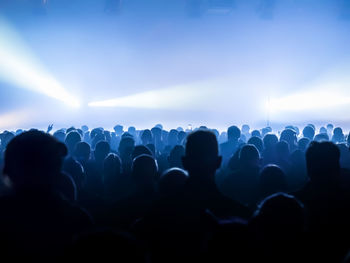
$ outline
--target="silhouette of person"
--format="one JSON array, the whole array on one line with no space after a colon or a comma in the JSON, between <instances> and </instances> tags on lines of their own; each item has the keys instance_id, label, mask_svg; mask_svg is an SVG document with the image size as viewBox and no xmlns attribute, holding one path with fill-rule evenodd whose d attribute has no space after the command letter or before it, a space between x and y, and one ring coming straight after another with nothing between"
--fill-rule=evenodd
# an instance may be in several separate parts
<instances>
[{"instance_id":1,"label":"silhouette of person","mask_svg":"<svg viewBox=\"0 0 350 263\"><path fill-rule=\"evenodd\" d=\"M208 209L215 215L219 217L236 216L249 217L249 212L247 208L223 196L219 191L215 183L215 176L216 170L220 168L222 157L218 155L218 144L215 136L212 132L204 130L199 130L190 134L187 138L185 153L183 157L183 168L189 172L189 178L186 185L186 198L188 201L188 205L191 205L195 209L203 210ZM239 136L234 138L238 140Z\"/></svg>"},{"instance_id":2,"label":"silhouette of person","mask_svg":"<svg viewBox=\"0 0 350 263\"><path fill-rule=\"evenodd\" d=\"M237 126L230 126L227 131L227 141L221 144L220 147L220 152L222 156L223 160L223 166L225 167L227 162L231 157L237 150L239 145L239 139L241 136L241 132Z\"/></svg>"},{"instance_id":3,"label":"silhouette of person","mask_svg":"<svg viewBox=\"0 0 350 263\"><path fill-rule=\"evenodd\" d=\"M61 171L63 160L67 153L65 145L46 133L35 130L31 130L20 134L10 141L5 152L5 164L3 173L11 188L11 193L0 198L0 208L2 212L0 216L0 233L1 244L5 244L13 253L11 257L22 257L27 259L48 259L53 256L58 257L69 243L73 235L85 230L91 226L91 219L84 211L77 207L72 205L62 197L62 190L67 194L67 183Z\"/></svg>"},{"instance_id":4,"label":"silhouette of person","mask_svg":"<svg viewBox=\"0 0 350 263\"><path fill-rule=\"evenodd\" d=\"M260 166L260 156L258 151L254 145L247 144L242 147L239 154L239 158L238 169L234 171L225 178L221 187L223 193L230 198L239 202L249 207L254 207L258 197L258 182Z\"/></svg>"}]
</instances>

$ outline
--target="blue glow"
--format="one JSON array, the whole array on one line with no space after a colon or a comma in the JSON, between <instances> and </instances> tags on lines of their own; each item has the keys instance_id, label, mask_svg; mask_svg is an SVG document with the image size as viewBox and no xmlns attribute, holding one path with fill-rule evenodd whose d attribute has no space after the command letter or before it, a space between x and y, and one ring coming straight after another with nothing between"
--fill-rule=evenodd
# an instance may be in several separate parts
<instances>
[{"instance_id":1,"label":"blue glow","mask_svg":"<svg viewBox=\"0 0 350 263\"><path fill-rule=\"evenodd\" d=\"M46 114L33 113L32 119L34 123L46 124L56 120L58 125L83 125L112 127L117 122L126 125L135 125L139 128L148 127L157 123L163 123L165 127L196 125L205 125L222 128L232 124L249 123L252 127L265 125L268 114L272 125L283 125L288 123L303 124L315 121L322 122L333 121L344 127L350 127L350 122L343 112L348 111L350 106L347 99L350 95L348 72L350 68L350 20L346 19L347 10L339 2L330 0L315 1L276 0L274 7L260 9L261 0L235 0L233 5L224 6L204 5L199 8L187 5L188 0L177 0L123 1L123 6L114 13L105 12L105 1L47 1L45 15L34 15L28 6L19 8L19 4L8 5L3 14L12 25L22 41L11 47L17 54L13 63L32 64L21 72L32 85L30 89L41 92L46 85L54 88L45 94L74 105L79 97L81 109L73 114L56 107L48 107ZM38 102L49 105L49 101L39 97L28 102L23 94L16 94L19 104L26 102L26 107L36 109ZM7 74L16 85L22 86L18 79ZM332 105L324 103L326 97L332 98ZM309 102L308 107L300 106L300 101ZM0 110L4 113L8 111L6 104ZM6 37L6 44L12 38Z\"/></svg>"},{"instance_id":2,"label":"blue glow","mask_svg":"<svg viewBox=\"0 0 350 263\"><path fill-rule=\"evenodd\" d=\"M41 93L50 97L62 101L68 105L74 107L80 107L80 102L74 97L52 76L45 69L38 61L29 49L25 45L20 38L10 26L2 19L0 21L0 78L5 81L19 87L25 88L35 92Z\"/></svg>"}]
</instances>

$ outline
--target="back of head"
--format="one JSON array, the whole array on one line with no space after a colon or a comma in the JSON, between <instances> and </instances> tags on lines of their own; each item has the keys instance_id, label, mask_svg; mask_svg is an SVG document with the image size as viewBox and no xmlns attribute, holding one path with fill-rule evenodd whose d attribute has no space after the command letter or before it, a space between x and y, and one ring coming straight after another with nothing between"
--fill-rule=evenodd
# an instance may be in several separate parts
<instances>
[{"instance_id":1,"label":"back of head","mask_svg":"<svg viewBox=\"0 0 350 263\"><path fill-rule=\"evenodd\" d=\"M79 162L72 158L67 158L64 162L63 167L63 171L71 176L77 188L77 190L81 190L82 187L84 182L85 176L83 167Z\"/></svg>"},{"instance_id":2,"label":"back of head","mask_svg":"<svg viewBox=\"0 0 350 263\"><path fill-rule=\"evenodd\" d=\"M262 154L264 147L263 142L261 138L259 137L254 136L250 138L247 143L250 144L254 145L258 150L260 154L261 152Z\"/></svg>"},{"instance_id":3,"label":"back of head","mask_svg":"<svg viewBox=\"0 0 350 263\"><path fill-rule=\"evenodd\" d=\"M149 155L151 156L153 155L151 151L147 146L141 145L137 145L133 150L132 155L132 159L134 159L139 156L143 154Z\"/></svg>"},{"instance_id":4,"label":"back of head","mask_svg":"<svg viewBox=\"0 0 350 263\"><path fill-rule=\"evenodd\" d=\"M168 145L169 145L173 146L178 144L178 134L179 132L177 130L173 129L169 131L168 138Z\"/></svg>"},{"instance_id":5,"label":"back of head","mask_svg":"<svg viewBox=\"0 0 350 263\"><path fill-rule=\"evenodd\" d=\"M343 142L345 138L344 133L343 135L343 131L340 127L336 127L338 128L335 128L333 132L333 136L332 141L336 143Z\"/></svg>"},{"instance_id":6,"label":"back of head","mask_svg":"<svg viewBox=\"0 0 350 263\"><path fill-rule=\"evenodd\" d=\"M329 141L329 137L327 133L319 133L321 134L317 134L314 138L314 141L320 142L325 141Z\"/></svg>"},{"instance_id":7,"label":"back of head","mask_svg":"<svg viewBox=\"0 0 350 263\"><path fill-rule=\"evenodd\" d=\"M135 146L135 142L133 138L134 137L126 136L124 137L122 137L122 138L119 145L118 150L119 154L122 159L123 160L130 157L131 159L131 155Z\"/></svg>"},{"instance_id":8,"label":"back of head","mask_svg":"<svg viewBox=\"0 0 350 263\"><path fill-rule=\"evenodd\" d=\"M251 134L251 136L261 138L261 134L259 130L253 130Z\"/></svg>"},{"instance_id":9,"label":"back of head","mask_svg":"<svg viewBox=\"0 0 350 263\"><path fill-rule=\"evenodd\" d=\"M152 135L153 137L159 139L161 138L161 129L158 127L154 127L151 129Z\"/></svg>"},{"instance_id":10,"label":"back of head","mask_svg":"<svg viewBox=\"0 0 350 263\"><path fill-rule=\"evenodd\" d=\"M325 127L321 127L319 131L319 133L323 134L322 133L328 134L327 133L327 129Z\"/></svg>"},{"instance_id":11,"label":"back of head","mask_svg":"<svg viewBox=\"0 0 350 263\"><path fill-rule=\"evenodd\" d=\"M55 138L61 142L65 142L65 139L66 135L64 131L62 130L57 130L59 131L55 131L53 135Z\"/></svg>"},{"instance_id":12,"label":"back of head","mask_svg":"<svg viewBox=\"0 0 350 263\"><path fill-rule=\"evenodd\" d=\"M243 124L242 127L242 133L249 133L250 129L249 125L245 124Z\"/></svg>"},{"instance_id":13,"label":"back of head","mask_svg":"<svg viewBox=\"0 0 350 263\"><path fill-rule=\"evenodd\" d=\"M74 156L79 160L88 160L90 157L91 149L89 144L85 142L80 142L76 144L74 152Z\"/></svg>"},{"instance_id":14,"label":"back of head","mask_svg":"<svg viewBox=\"0 0 350 263\"><path fill-rule=\"evenodd\" d=\"M5 154L4 174L8 176L12 182L15 188L51 188L57 181L57 179L60 175L63 159L67 153L67 149L63 143L58 142L55 138L48 134L36 130L33 130L23 133L11 140L7 147Z\"/></svg>"},{"instance_id":15,"label":"back of head","mask_svg":"<svg viewBox=\"0 0 350 263\"><path fill-rule=\"evenodd\" d=\"M151 143L152 143L153 139L151 131L148 129L147 129L143 131L141 136L141 140L144 145Z\"/></svg>"},{"instance_id":16,"label":"back of head","mask_svg":"<svg viewBox=\"0 0 350 263\"><path fill-rule=\"evenodd\" d=\"M265 149L270 149L274 147L277 143L278 141L278 137L274 134L269 133L265 135L263 141Z\"/></svg>"},{"instance_id":17,"label":"back of head","mask_svg":"<svg viewBox=\"0 0 350 263\"><path fill-rule=\"evenodd\" d=\"M77 143L81 142L81 136L78 131L74 130L73 130L68 133L67 134L65 139L65 143L67 146L70 153L71 154L73 153L74 147L75 147Z\"/></svg>"},{"instance_id":18,"label":"back of head","mask_svg":"<svg viewBox=\"0 0 350 263\"><path fill-rule=\"evenodd\" d=\"M309 139L311 142L314 138L315 134L315 129L311 126L307 125L309 126L306 126L303 130L303 135L304 137Z\"/></svg>"},{"instance_id":19,"label":"back of head","mask_svg":"<svg viewBox=\"0 0 350 263\"><path fill-rule=\"evenodd\" d=\"M259 152L255 146L251 144L247 144L242 147L240 151L239 158L240 162L242 165L257 166L259 162L260 158Z\"/></svg>"},{"instance_id":20,"label":"back of head","mask_svg":"<svg viewBox=\"0 0 350 263\"><path fill-rule=\"evenodd\" d=\"M241 133L240 129L236 126L230 126L227 131L227 137L229 141L232 140L238 140L240 138L241 134Z\"/></svg>"},{"instance_id":21,"label":"back of head","mask_svg":"<svg viewBox=\"0 0 350 263\"><path fill-rule=\"evenodd\" d=\"M198 130L188 135L185 150L185 155L183 158L183 162L184 168L188 171L190 176L197 175L214 175L215 171L220 167L221 163L221 158L218 154L218 145L216 137L212 132L205 130Z\"/></svg>"},{"instance_id":22,"label":"back of head","mask_svg":"<svg viewBox=\"0 0 350 263\"><path fill-rule=\"evenodd\" d=\"M287 190L287 185L286 176L282 169L278 166L274 165L268 165L264 167L260 173L259 182L259 186L261 195L264 197L280 192L286 192Z\"/></svg>"},{"instance_id":23,"label":"back of head","mask_svg":"<svg viewBox=\"0 0 350 263\"><path fill-rule=\"evenodd\" d=\"M114 129L115 133L119 136L123 133L123 126L118 124L119 125L115 125L113 129Z\"/></svg>"},{"instance_id":24,"label":"back of head","mask_svg":"<svg viewBox=\"0 0 350 263\"><path fill-rule=\"evenodd\" d=\"M322 184L326 186L332 182L337 182L339 178L340 168L339 159L340 161L340 151L338 147L334 144L330 142L317 142L313 141L315 142L311 142L309 148L307 149L306 156L307 169L311 182Z\"/></svg>"},{"instance_id":25,"label":"back of head","mask_svg":"<svg viewBox=\"0 0 350 263\"><path fill-rule=\"evenodd\" d=\"M135 136L136 132L136 128L132 126L131 125L128 129L128 133L129 133L133 136Z\"/></svg>"},{"instance_id":26,"label":"back of head","mask_svg":"<svg viewBox=\"0 0 350 263\"><path fill-rule=\"evenodd\" d=\"M270 196L263 200L255 214L255 219L259 226L260 231L266 232L269 237L273 239L278 238L276 241L280 239L288 240L292 236L299 234L304 231L305 217L304 208L302 204L293 197L293 196L282 193L277 193Z\"/></svg>"},{"instance_id":27,"label":"back of head","mask_svg":"<svg viewBox=\"0 0 350 263\"><path fill-rule=\"evenodd\" d=\"M100 161L104 160L110 151L110 146L108 142L106 141L99 141L96 145L94 153L95 157L96 160Z\"/></svg>"},{"instance_id":28,"label":"back of head","mask_svg":"<svg viewBox=\"0 0 350 263\"><path fill-rule=\"evenodd\" d=\"M154 184L157 174L158 170L158 166L155 159L151 156L150 155L142 154L134 159L133 161L132 168L132 178L133 180L137 185L147 187Z\"/></svg>"},{"instance_id":29,"label":"back of head","mask_svg":"<svg viewBox=\"0 0 350 263\"><path fill-rule=\"evenodd\" d=\"M297 135L295 131L291 129L286 129L284 130L283 130L280 137L280 141L285 141L291 146L296 143L297 139Z\"/></svg>"},{"instance_id":30,"label":"back of head","mask_svg":"<svg viewBox=\"0 0 350 263\"><path fill-rule=\"evenodd\" d=\"M109 153L107 157L105 159L103 165L104 184L109 187L114 187L116 182L120 178L118 178L121 173L121 169L122 165L121 160L118 155L117 155L113 153Z\"/></svg>"},{"instance_id":31,"label":"back of head","mask_svg":"<svg viewBox=\"0 0 350 263\"><path fill-rule=\"evenodd\" d=\"M299 150L302 150L300 151L305 152L310 142L310 139L309 139L305 137L306 138L301 138L298 142L298 146Z\"/></svg>"},{"instance_id":32,"label":"back of head","mask_svg":"<svg viewBox=\"0 0 350 263\"><path fill-rule=\"evenodd\" d=\"M185 152L185 148L181 145L176 145L171 151L168 157L168 160L170 167L176 167L181 168L183 167L182 162L182 157L184 156Z\"/></svg>"},{"instance_id":33,"label":"back of head","mask_svg":"<svg viewBox=\"0 0 350 263\"><path fill-rule=\"evenodd\" d=\"M162 196L173 196L182 191L187 180L188 175L187 174L184 170L177 168L172 168L165 171L160 178L159 183L159 191Z\"/></svg>"}]
</instances>

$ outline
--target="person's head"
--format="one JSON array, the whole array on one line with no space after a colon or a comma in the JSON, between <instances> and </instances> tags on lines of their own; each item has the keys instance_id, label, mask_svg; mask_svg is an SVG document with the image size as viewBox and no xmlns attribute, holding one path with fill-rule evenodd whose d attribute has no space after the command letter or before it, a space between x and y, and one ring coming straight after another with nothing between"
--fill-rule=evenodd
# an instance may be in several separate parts
<instances>
[{"instance_id":1,"label":"person's head","mask_svg":"<svg viewBox=\"0 0 350 263\"><path fill-rule=\"evenodd\" d=\"M161 124L156 124L155 127L157 127L161 129L162 131L163 129L163 125Z\"/></svg>"},{"instance_id":2,"label":"person's head","mask_svg":"<svg viewBox=\"0 0 350 263\"><path fill-rule=\"evenodd\" d=\"M259 234L271 240L277 241L282 240L289 240L298 237L300 238L305 228L305 213L303 204L290 195L282 193L276 193L263 200L255 213L254 219Z\"/></svg>"},{"instance_id":3,"label":"person's head","mask_svg":"<svg viewBox=\"0 0 350 263\"><path fill-rule=\"evenodd\" d=\"M75 127L71 126L73 127L69 127L66 131L66 134L70 133L71 131L75 131L76 130Z\"/></svg>"},{"instance_id":4,"label":"person's head","mask_svg":"<svg viewBox=\"0 0 350 263\"><path fill-rule=\"evenodd\" d=\"M169 132L168 137L168 145L170 145L172 147L178 144L178 134L179 132L177 130L173 129L172 128Z\"/></svg>"},{"instance_id":5,"label":"person's head","mask_svg":"<svg viewBox=\"0 0 350 263\"><path fill-rule=\"evenodd\" d=\"M62 130L58 130L54 132L53 136L59 141L64 143L66 135L66 133Z\"/></svg>"},{"instance_id":6,"label":"person's head","mask_svg":"<svg viewBox=\"0 0 350 263\"><path fill-rule=\"evenodd\" d=\"M119 145L118 150L119 154L122 159L122 160L126 158L131 158L131 155L135 146L135 142L133 138L129 136L124 136L126 137L122 137L122 138Z\"/></svg>"},{"instance_id":7,"label":"person's head","mask_svg":"<svg viewBox=\"0 0 350 263\"><path fill-rule=\"evenodd\" d=\"M329 141L329 137L327 133L319 133L321 134L317 134L314 138L314 141L320 142L325 141Z\"/></svg>"},{"instance_id":8,"label":"person's head","mask_svg":"<svg viewBox=\"0 0 350 263\"><path fill-rule=\"evenodd\" d=\"M333 134L333 139L332 137L333 142L337 143L342 142L344 141L345 137L343 133L343 130L339 127L338 127L334 129Z\"/></svg>"},{"instance_id":9,"label":"person's head","mask_svg":"<svg viewBox=\"0 0 350 263\"><path fill-rule=\"evenodd\" d=\"M220 167L222 161L222 157L218 155L218 145L217 140L215 136L212 132L204 130L198 130L188 135L185 150L185 156L183 156L182 160L184 168L189 172L189 177L201 177L204 179L208 179L208 177L212 177L215 175L215 171Z\"/></svg>"},{"instance_id":10,"label":"person's head","mask_svg":"<svg viewBox=\"0 0 350 263\"><path fill-rule=\"evenodd\" d=\"M250 130L250 126L246 124L244 124L243 123L242 128L241 130L243 134L248 134Z\"/></svg>"},{"instance_id":11,"label":"person's head","mask_svg":"<svg viewBox=\"0 0 350 263\"><path fill-rule=\"evenodd\" d=\"M340 165L340 150L336 145L331 142L317 142L313 141L315 142L311 142L306 152L306 159L307 169L308 175L312 183L320 185L325 185L339 181Z\"/></svg>"},{"instance_id":12,"label":"person's head","mask_svg":"<svg viewBox=\"0 0 350 263\"><path fill-rule=\"evenodd\" d=\"M67 134L65 139L65 143L68 149L69 154L73 154L74 150L75 147L77 143L81 142L81 135L75 130L73 130L68 133Z\"/></svg>"},{"instance_id":13,"label":"person's head","mask_svg":"<svg viewBox=\"0 0 350 263\"><path fill-rule=\"evenodd\" d=\"M264 198L270 195L280 192L285 192L288 190L287 187L287 183L286 176L282 169L279 166L275 165L268 165L264 167L260 173L259 179L259 183L260 195Z\"/></svg>"},{"instance_id":14,"label":"person's head","mask_svg":"<svg viewBox=\"0 0 350 263\"><path fill-rule=\"evenodd\" d=\"M80 142L76 144L74 152L74 157L81 161L88 161L90 158L91 149L89 144L85 142Z\"/></svg>"},{"instance_id":15,"label":"person's head","mask_svg":"<svg viewBox=\"0 0 350 263\"><path fill-rule=\"evenodd\" d=\"M161 129L157 127L153 127L151 130L151 131L153 138L157 139L155 140L160 140L161 138L161 131L162 131Z\"/></svg>"},{"instance_id":16,"label":"person's head","mask_svg":"<svg viewBox=\"0 0 350 263\"><path fill-rule=\"evenodd\" d=\"M153 143L153 139L152 134L150 130L147 129L143 131L141 136L141 140L143 145L146 145L150 143Z\"/></svg>"},{"instance_id":17,"label":"person's head","mask_svg":"<svg viewBox=\"0 0 350 263\"><path fill-rule=\"evenodd\" d=\"M184 156L185 152L185 148L181 145L176 145L170 152L169 157L168 155L168 160L169 166L170 168L174 167L183 168L182 161L182 157Z\"/></svg>"},{"instance_id":18,"label":"person's head","mask_svg":"<svg viewBox=\"0 0 350 263\"><path fill-rule=\"evenodd\" d=\"M255 146L251 144L247 144L242 147L239 153L239 160L241 165L246 166L257 166L259 165L260 157L259 152Z\"/></svg>"},{"instance_id":19,"label":"person's head","mask_svg":"<svg viewBox=\"0 0 350 263\"><path fill-rule=\"evenodd\" d=\"M121 160L118 155L117 155L113 153L109 153L104 160L104 173L109 175L117 177L121 172Z\"/></svg>"},{"instance_id":20,"label":"person's head","mask_svg":"<svg viewBox=\"0 0 350 263\"><path fill-rule=\"evenodd\" d=\"M240 137L241 136L241 132L239 128L236 126L230 126L227 131L227 137L229 141L234 140L232 141L237 141Z\"/></svg>"},{"instance_id":21,"label":"person's head","mask_svg":"<svg viewBox=\"0 0 350 263\"><path fill-rule=\"evenodd\" d=\"M303 130L303 135L304 137L309 139L311 142L314 138L315 134L315 129L311 126L307 125L309 126L306 126Z\"/></svg>"},{"instance_id":22,"label":"person's head","mask_svg":"<svg viewBox=\"0 0 350 263\"><path fill-rule=\"evenodd\" d=\"M94 153L95 160L99 162L102 162L106 157L110 151L110 146L108 142L106 141L99 141L96 145Z\"/></svg>"},{"instance_id":23,"label":"person's head","mask_svg":"<svg viewBox=\"0 0 350 263\"><path fill-rule=\"evenodd\" d=\"M303 152L305 152L310 142L310 139L309 139L305 137L303 138L301 138L298 142L298 149L302 151Z\"/></svg>"},{"instance_id":24,"label":"person's head","mask_svg":"<svg viewBox=\"0 0 350 263\"><path fill-rule=\"evenodd\" d=\"M134 159L139 156L143 154L146 154L151 156L153 155L151 151L147 146L142 145L138 145L134 147L131 158Z\"/></svg>"},{"instance_id":25,"label":"person's head","mask_svg":"<svg viewBox=\"0 0 350 263\"><path fill-rule=\"evenodd\" d=\"M157 162L156 161L152 156L144 154L142 154L134 159L132 165L132 179L135 184L138 188L147 189L154 189L154 185L157 178L158 168Z\"/></svg>"},{"instance_id":26,"label":"person's head","mask_svg":"<svg viewBox=\"0 0 350 263\"><path fill-rule=\"evenodd\" d=\"M121 160L118 155L111 153L110 152L104 160L103 167L103 176L105 188L108 191L115 189L115 187L117 183L121 173L122 165Z\"/></svg>"},{"instance_id":27,"label":"person's head","mask_svg":"<svg viewBox=\"0 0 350 263\"><path fill-rule=\"evenodd\" d=\"M269 133L265 135L263 139L264 147L266 149L273 149L278 142L278 138L275 134Z\"/></svg>"},{"instance_id":28,"label":"person's head","mask_svg":"<svg viewBox=\"0 0 350 263\"><path fill-rule=\"evenodd\" d=\"M261 138L257 137L253 136L255 137L251 137L248 141L247 143L250 144L254 145L258 150L260 154L263 152L264 148L263 142Z\"/></svg>"},{"instance_id":29,"label":"person's head","mask_svg":"<svg viewBox=\"0 0 350 263\"><path fill-rule=\"evenodd\" d=\"M327 134L327 129L325 127L321 127L319 131L320 134Z\"/></svg>"},{"instance_id":30,"label":"person's head","mask_svg":"<svg viewBox=\"0 0 350 263\"><path fill-rule=\"evenodd\" d=\"M178 142L179 144L183 144L184 141L187 135L187 133L183 131L180 131L178 134Z\"/></svg>"},{"instance_id":31,"label":"person's head","mask_svg":"<svg viewBox=\"0 0 350 263\"><path fill-rule=\"evenodd\" d=\"M272 128L270 127L264 127L262 130L262 137L264 138L266 134L269 134L267 133L272 132Z\"/></svg>"},{"instance_id":32,"label":"person's head","mask_svg":"<svg viewBox=\"0 0 350 263\"><path fill-rule=\"evenodd\" d=\"M64 161L64 162L62 170L66 173L70 175L74 182L78 191L82 189L84 183L85 177L83 166L77 161L72 158L69 158Z\"/></svg>"},{"instance_id":33,"label":"person's head","mask_svg":"<svg viewBox=\"0 0 350 263\"><path fill-rule=\"evenodd\" d=\"M121 136L123 132L123 126L118 124L119 125L115 125L114 128L113 128L117 136Z\"/></svg>"},{"instance_id":34,"label":"person's head","mask_svg":"<svg viewBox=\"0 0 350 263\"><path fill-rule=\"evenodd\" d=\"M60 177L63 159L67 154L67 147L50 135L36 130L30 130L32 131L25 132L13 138L7 146L5 153L5 158L3 174L10 179L11 183L15 189L35 188L48 190L52 188Z\"/></svg>"},{"instance_id":35,"label":"person's head","mask_svg":"<svg viewBox=\"0 0 350 263\"><path fill-rule=\"evenodd\" d=\"M332 134L334 127L334 125L332 124L327 124L327 127L326 125L328 133Z\"/></svg>"},{"instance_id":36,"label":"person's head","mask_svg":"<svg viewBox=\"0 0 350 263\"><path fill-rule=\"evenodd\" d=\"M253 130L251 134L252 137L256 137L261 138L261 134L259 130Z\"/></svg>"},{"instance_id":37,"label":"person's head","mask_svg":"<svg viewBox=\"0 0 350 263\"><path fill-rule=\"evenodd\" d=\"M89 131L89 127L87 125L83 125L82 124L81 129L83 132L84 133L88 132Z\"/></svg>"},{"instance_id":38,"label":"person's head","mask_svg":"<svg viewBox=\"0 0 350 263\"><path fill-rule=\"evenodd\" d=\"M288 143L291 150L293 150L296 145L297 141L297 133L292 129L287 129L283 130L280 137L280 141L284 141Z\"/></svg>"},{"instance_id":39,"label":"person's head","mask_svg":"<svg viewBox=\"0 0 350 263\"><path fill-rule=\"evenodd\" d=\"M159 192L161 196L173 196L179 193L183 190L188 177L187 173L183 170L179 168L170 168L163 173L160 178L158 186L159 186Z\"/></svg>"},{"instance_id":40,"label":"person's head","mask_svg":"<svg viewBox=\"0 0 350 263\"><path fill-rule=\"evenodd\" d=\"M132 126L129 127L127 132L133 136L137 135L136 134L136 128Z\"/></svg>"}]
</instances>

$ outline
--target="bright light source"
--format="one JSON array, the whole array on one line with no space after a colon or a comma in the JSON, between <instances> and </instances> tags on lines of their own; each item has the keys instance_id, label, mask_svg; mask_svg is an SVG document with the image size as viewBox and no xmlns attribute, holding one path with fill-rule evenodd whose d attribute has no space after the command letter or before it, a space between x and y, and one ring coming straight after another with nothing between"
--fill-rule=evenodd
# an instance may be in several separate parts
<instances>
[{"instance_id":1,"label":"bright light source","mask_svg":"<svg viewBox=\"0 0 350 263\"><path fill-rule=\"evenodd\" d=\"M276 99L276 98L270 100L267 104L268 110L273 113L273 112L284 111L295 112L299 111L312 110L327 109L343 105L350 104L350 97L339 94L335 92L327 91L317 91L312 92L307 92L299 93L284 97Z\"/></svg>"},{"instance_id":2,"label":"bright light source","mask_svg":"<svg viewBox=\"0 0 350 263\"><path fill-rule=\"evenodd\" d=\"M81 102L73 96L52 76L48 73L32 54L32 53L26 46L17 34L9 26L5 21L0 18L0 79L4 80L11 84L43 94L61 101L72 107L79 107Z\"/></svg>"},{"instance_id":3,"label":"bright light source","mask_svg":"<svg viewBox=\"0 0 350 263\"><path fill-rule=\"evenodd\" d=\"M182 109L190 107L195 103L198 103L198 99L200 99L200 94L198 94L198 90L193 89L183 86L179 86L175 87L162 89L143 92L131 95L107 100L90 102L88 105L91 107L126 107L135 108L158 109Z\"/></svg>"}]
</instances>

